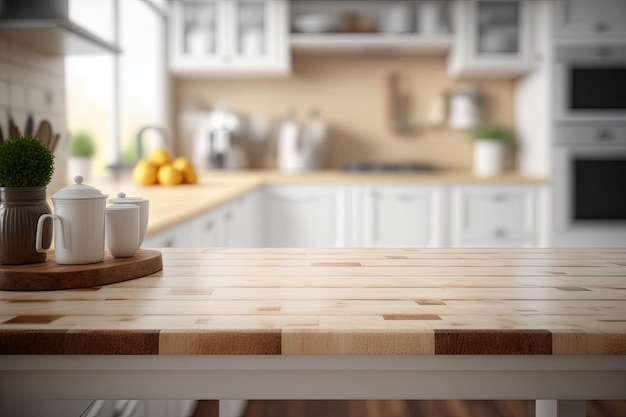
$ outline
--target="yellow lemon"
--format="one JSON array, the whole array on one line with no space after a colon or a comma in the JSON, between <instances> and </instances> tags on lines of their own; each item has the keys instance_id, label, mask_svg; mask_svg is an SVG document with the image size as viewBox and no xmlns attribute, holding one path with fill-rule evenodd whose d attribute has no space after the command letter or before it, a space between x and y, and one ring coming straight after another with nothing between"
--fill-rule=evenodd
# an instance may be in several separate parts
<instances>
[{"instance_id":1,"label":"yellow lemon","mask_svg":"<svg viewBox=\"0 0 626 417\"><path fill-rule=\"evenodd\" d=\"M157 148L150 154L148 159L153 163L159 168L164 165L171 162L172 158L168 150L164 148Z\"/></svg>"},{"instance_id":2,"label":"yellow lemon","mask_svg":"<svg viewBox=\"0 0 626 417\"><path fill-rule=\"evenodd\" d=\"M163 185L177 185L183 183L183 173L174 168L171 163L167 163L160 167L157 174L158 182Z\"/></svg>"},{"instance_id":3,"label":"yellow lemon","mask_svg":"<svg viewBox=\"0 0 626 417\"><path fill-rule=\"evenodd\" d=\"M151 185L157 183L157 169L156 165L145 159L141 159L134 167L132 173L132 177L134 181L138 184L143 185Z\"/></svg>"},{"instance_id":4,"label":"yellow lemon","mask_svg":"<svg viewBox=\"0 0 626 417\"><path fill-rule=\"evenodd\" d=\"M178 157L172 162L172 166L179 171L183 173L184 183L191 184L196 183L197 179L197 175L191 163L187 158L183 157Z\"/></svg>"}]
</instances>

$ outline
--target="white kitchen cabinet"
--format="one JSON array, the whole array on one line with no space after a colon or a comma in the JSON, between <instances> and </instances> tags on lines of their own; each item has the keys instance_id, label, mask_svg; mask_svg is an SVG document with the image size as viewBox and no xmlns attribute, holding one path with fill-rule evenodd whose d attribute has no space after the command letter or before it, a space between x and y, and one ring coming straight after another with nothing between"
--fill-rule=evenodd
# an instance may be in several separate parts
<instances>
[{"instance_id":1,"label":"white kitchen cabinet","mask_svg":"<svg viewBox=\"0 0 626 417\"><path fill-rule=\"evenodd\" d=\"M604 43L614 41L622 44L626 38L626 0L559 0L555 5L555 34L558 43L570 43L574 44L589 43Z\"/></svg>"},{"instance_id":2,"label":"white kitchen cabinet","mask_svg":"<svg viewBox=\"0 0 626 417\"><path fill-rule=\"evenodd\" d=\"M451 187L451 246L458 247L532 247L538 245L539 231L537 188L533 186L521 185L461 185Z\"/></svg>"},{"instance_id":3,"label":"white kitchen cabinet","mask_svg":"<svg viewBox=\"0 0 626 417\"><path fill-rule=\"evenodd\" d=\"M532 47L532 22L534 2L530 1L508 0L464 0L455 2L453 13L455 33L454 45L448 59L448 70L453 77L464 78L514 78L532 71L537 65L537 59Z\"/></svg>"},{"instance_id":4,"label":"white kitchen cabinet","mask_svg":"<svg viewBox=\"0 0 626 417\"><path fill-rule=\"evenodd\" d=\"M222 206L193 218L145 240L143 247L418 247L534 247L547 245L546 231L548 227L545 215L545 187L534 184L284 184L274 184L248 193Z\"/></svg>"},{"instance_id":5,"label":"white kitchen cabinet","mask_svg":"<svg viewBox=\"0 0 626 417\"><path fill-rule=\"evenodd\" d=\"M263 198L263 190L255 190L240 197L235 200L215 209L197 216L144 240L143 247L260 247L262 242Z\"/></svg>"},{"instance_id":6,"label":"white kitchen cabinet","mask_svg":"<svg viewBox=\"0 0 626 417\"><path fill-rule=\"evenodd\" d=\"M203 214L194 218L178 227L186 236L179 237L179 242L185 242L187 247L217 247L224 246L221 238L222 234L222 227L220 215L221 211L218 209Z\"/></svg>"},{"instance_id":7,"label":"white kitchen cabinet","mask_svg":"<svg viewBox=\"0 0 626 417\"><path fill-rule=\"evenodd\" d=\"M369 247L439 247L443 245L445 233L443 223L444 217L444 190L442 186L432 185L386 185L371 185L358 187L355 193L355 218L357 222L354 228L354 233L356 246Z\"/></svg>"},{"instance_id":8,"label":"white kitchen cabinet","mask_svg":"<svg viewBox=\"0 0 626 417\"><path fill-rule=\"evenodd\" d=\"M242 196L236 200L228 204L219 211L218 215L220 222L220 240L221 246L232 247L257 247L261 246L262 240L262 230L264 217L263 194L263 190L256 190Z\"/></svg>"},{"instance_id":9,"label":"white kitchen cabinet","mask_svg":"<svg viewBox=\"0 0 626 417\"><path fill-rule=\"evenodd\" d=\"M170 67L173 73L182 76L225 76L234 75L287 74L290 70L290 57L287 33L288 5L287 0L182 0L171 2L171 58Z\"/></svg>"},{"instance_id":10,"label":"white kitchen cabinet","mask_svg":"<svg viewBox=\"0 0 626 417\"><path fill-rule=\"evenodd\" d=\"M349 187L340 185L299 184L297 185L282 184L268 186L265 191L265 246L272 247L347 247L348 226L347 222L349 198Z\"/></svg>"},{"instance_id":11,"label":"white kitchen cabinet","mask_svg":"<svg viewBox=\"0 0 626 417\"><path fill-rule=\"evenodd\" d=\"M164 247L162 248L177 247L196 247L194 231L195 219L190 220L190 221L174 226L152 236L146 237L142 245L142 248L157 248Z\"/></svg>"}]
</instances>

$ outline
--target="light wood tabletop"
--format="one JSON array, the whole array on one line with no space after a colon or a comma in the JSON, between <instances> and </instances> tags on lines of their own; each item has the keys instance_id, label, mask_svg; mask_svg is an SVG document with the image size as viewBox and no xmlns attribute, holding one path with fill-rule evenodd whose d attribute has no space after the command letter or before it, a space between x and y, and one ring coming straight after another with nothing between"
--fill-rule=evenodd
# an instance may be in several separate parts
<instances>
[{"instance_id":1,"label":"light wood tabletop","mask_svg":"<svg viewBox=\"0 0 626 417\"><path fill-rule=\"evenodd\" d=\"M54 291L0 291L0 354L36 354L239 355L338 355L505 355L626 355L626 249L244 249L212 248L208 249L163 249L163 270L146 277L90 288Z\"/></svg>"}]
</instances>

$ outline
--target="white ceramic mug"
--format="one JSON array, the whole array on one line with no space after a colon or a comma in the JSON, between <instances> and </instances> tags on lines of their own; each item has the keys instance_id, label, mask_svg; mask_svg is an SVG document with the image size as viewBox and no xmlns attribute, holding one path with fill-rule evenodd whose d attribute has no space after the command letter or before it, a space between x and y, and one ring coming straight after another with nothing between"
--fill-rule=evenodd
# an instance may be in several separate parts
<instances>
[{"instance_id":1,"label":"white ceramic mug","mask_svg":"<svg viewBox=\"0 0 626 417\"><path fill-rule=\"evenodd\" d=\"M131 204L114 204L106 207L105 216L105 235L106 247L113 257L118 258L123 258L135 256L139 246L140 226L139 206Z\"/></svg>"},{"instance_id":2,"label":"white ceramic mug","mask_svg":"<svg viewBox=\"0 0 626 417\"><path fill-rule=\"evenodd\" d=\"M131 204L136 205L139 209L139 218L140 228L139 247L143 242L147 229L149 217L149 200L145 199L141 197L127 197L125 193L121 192L117 194L117 198L112 198L108 200L112 204Z\"/></svg>"}]
</instances>

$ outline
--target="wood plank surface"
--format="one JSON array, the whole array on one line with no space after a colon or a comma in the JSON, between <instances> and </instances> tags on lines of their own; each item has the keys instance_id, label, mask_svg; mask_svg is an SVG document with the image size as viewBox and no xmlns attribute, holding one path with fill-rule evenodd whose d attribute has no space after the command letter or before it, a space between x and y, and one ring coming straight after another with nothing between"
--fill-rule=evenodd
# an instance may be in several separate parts
<instances>
[{"instance_id":1,"label":"wood plank surface","mask_svg":"<svg viewBox=\"0 0 626 417\"><path fill-rule=\"evenodd\" d=\"M296 248L232 249L224 248L190 249L162 249L163 269L142 278L87 288L56 291L0 291L0 354L240 354L520 354L626 354L626 249L316 249Z\"/></svg>"}]
</instances>

